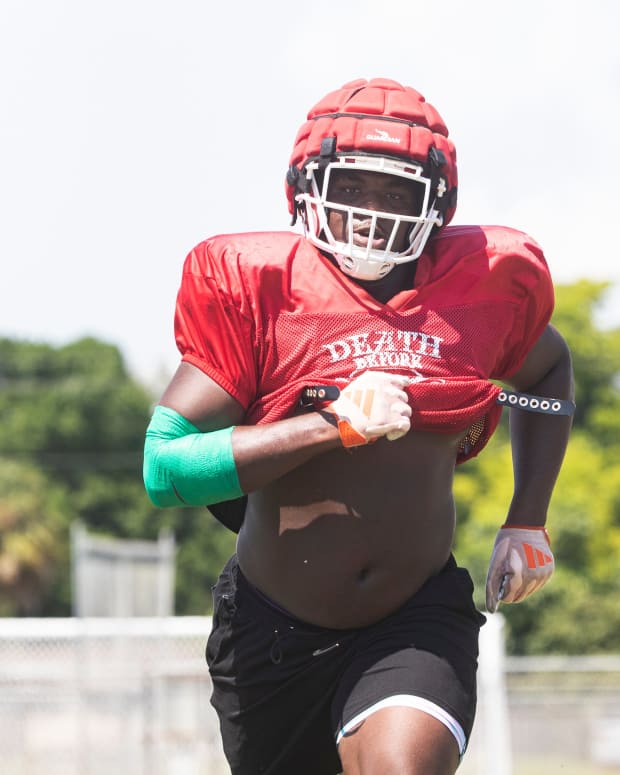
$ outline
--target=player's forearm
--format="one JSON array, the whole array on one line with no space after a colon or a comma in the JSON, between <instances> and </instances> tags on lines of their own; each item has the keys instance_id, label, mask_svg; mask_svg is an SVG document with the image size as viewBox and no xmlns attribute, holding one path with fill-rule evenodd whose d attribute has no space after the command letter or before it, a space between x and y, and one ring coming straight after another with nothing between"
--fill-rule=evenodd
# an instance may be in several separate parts
<instances>
[{"instance_id":1,"label":"player's forearm","mask_svg":"<svg viewBox=\"0 0 620 775\"><path fill-rule=\"evenodd\" d=\"M173 409L160 405L155 409L146 433L143 474L146 491L154 504L161 507L182 506L203 506L240 497L244 493L257 489L278 478L318 453L342 445L338 430L330 419L318 413L313 413L262 426L231 427L204 432Z\"/></svg>"},{"instance_id":2,"label":"player's forearm","mask_svg":"<svg viewBox=\"0 0 620 775\"><path fill-rule=\"evenodd\" d=\"M572 422L572 417L543 415L511 409L510 424L515 488L507 520L509 524L541 525L545 523L550 500L565 454ZM554 366L537 384L528 387L527 392L536 395L573 400L573 380L570 356L567 349Z\"/></svg>"},{"instance_id":3,"label":"player's forearm","mask_svg":"<svg viewBox=\"0 0 620 775\"><path fill-rule=\"evenodd\" d=\"M262 488L319 454L332 449L369 444L383 436L389 441L395 441L409 431L411 411L404 388L408 378L390 373L368 371L353 380L335 399L324 404L319 410L263 425L243 426L236 423L208 430L200 428L170 406L160 404L155 409L146 434L144 454L144 479L146 490L156 506L207 505L233 499Z\"/></svg>"},{"instance_id":4,"label":"player's forearm","mask_svg":"<svg viewBox=\"0 0 620 775\"><path fill-rule=\"evenodd\" d=\"M410 382L406 376L370 370L361 374L339 392L335 399L325 403L319 402L316 411L280 422L252 428L237 427L233 433L233 447L239 479L245 492L259 489L322 452L343 446L347 448L368 444L384 437L389 441L396 441L409 431L411 412L405 387Z\"/></svg>"},{"instance_id":5,"label":"player's forearm","mask_svg":"<svg viewBox=\"0 0 620 775\"><path fill-rule=\"evenodd\" d=\"M342 442L336 424L323 414L318 412L312 412L296 417L259 426L235 426L232 437L233 452L240 484L245 494L260 489L319 454L332 449L342 448Z\"/></svg>"}]
</instances>

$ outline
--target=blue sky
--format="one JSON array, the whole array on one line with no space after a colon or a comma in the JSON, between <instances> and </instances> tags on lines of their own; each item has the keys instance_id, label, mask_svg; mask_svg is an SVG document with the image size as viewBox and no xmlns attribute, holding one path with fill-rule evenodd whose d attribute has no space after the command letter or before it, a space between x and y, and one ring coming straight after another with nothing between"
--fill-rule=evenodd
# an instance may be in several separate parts
<instances>
[{"instance_id":1,"label":"blue sky","mask_svg":"<svg viewBox=\"0 0 620 775\"><path fill-rule=\"evenodd\" d=\"M620 27L620 5L612 0L584 2L537 0L445 0L441 3L346 0L291 4L289 0L211 4L203 0L109 0L105 3L80 0L3 0L0 10L0 258L0 335L60 344L88 334L119 345L133 373L151 384L160 383L178 362L172 331L173 309L183 258L195 243L213 233L288 227L283 181L294 136L307 111L323 94L356 77L387 76L416 87L436 106L448 124L459 154L460 195L455 223L500 223L528 231L543 246L556 282L572 282L583 277L615 283L605 320L620 324L620 253L615 237L619 195L620 52L615 38Z\"/></svg>"}]
</instances>

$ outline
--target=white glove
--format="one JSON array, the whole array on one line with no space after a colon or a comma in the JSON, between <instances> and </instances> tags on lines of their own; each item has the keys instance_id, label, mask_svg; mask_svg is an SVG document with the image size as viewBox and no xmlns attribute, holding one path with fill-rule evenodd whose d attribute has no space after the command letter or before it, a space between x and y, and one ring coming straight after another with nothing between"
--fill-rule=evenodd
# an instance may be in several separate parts
<instances>
[{"instance_id":1,"label":"white glove","mask_svg":"<svg viewBox=\"0 0 620 775\"><path fill-rule=\"evenodd\" d=\"M548 535L544 527L503 526L497 534L488 570L486 585L486 608L491 613L496 612L499 602L512 603L521 601L542 587L552 575L555 565Z\"/></svg>"},{"instance_id":2,"label":"white glove","mask_svg":"<svg viewBox=\"0 0 620 775\"><path fill-rule=\"evenodd\" d=\"M390 441L400 438L410 430L411 408L408 403L408 396L404 389L410 382L409 377L376 371L366 371L344 388L337 399L326 406L324 410L335 415L338 421L338 427L344 447L352 447L370 443L384 436Z\"/></svg>"}]
</instances>

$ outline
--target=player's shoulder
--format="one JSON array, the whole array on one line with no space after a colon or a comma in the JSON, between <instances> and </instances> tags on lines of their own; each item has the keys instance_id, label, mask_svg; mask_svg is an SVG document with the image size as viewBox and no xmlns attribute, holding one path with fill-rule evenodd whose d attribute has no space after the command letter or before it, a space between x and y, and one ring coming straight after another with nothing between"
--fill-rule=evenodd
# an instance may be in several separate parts
<instances>
[{"instance_id":1,"label":"player's shoulder","mask_svg":"<svg viewBox=\"0 0 620 775\"><path fill-rule=\"evenodd\" d=\"M515 228L495 225L453 225L442 229L433 241L437 257L455 261L469 258L494 264L520 258L533 263L546 265L542 249L533 237L525 232Z\"/></svg>"},{"instance_id":2,"label":"player's shoulder","mask_svg":"<svg viewBox=\"0 0 620 775\"><path fill-rule=\"evenodd\" d=\"M304 238L295 232L274 230L272 231L262 231L218 234L201 241L190 253L195 266L204 269L209 267L214 268L219 264L224 264L229 268L236 265L240 270L256 268L275 267L279 265L285 265L296 252Z\"/></svg>"},{"instance_id":3,"label":"player's shoulder","mask_svg":"<svg viewBox=\"0 0 620 775\"><path fill-rule=\"evenodd\" d=\"M550 283L549 269L541 247L530 235L518 229L502 226L447 226L432 241L429 277L435 279L440 277L457 278L464 283L467 277L475 278L477 284L514 289L519 286L530 287L539 282Z\"/></svg>"},{"instance_id":4,"label":"player's shoulder","mask_svg":"<svg viewBox=\"0 0 620 775\"><path fill-rule=\"evenodd\" d=\"M316 264L318 250L299 233L274 230L270 231L221 234L210 237L197 244L187 256L183 265L182 286L199 288L212 294L230 296L234 304L241 303L241 299L254 299L257 305L273 304L288 297L290 289L294 284L297 288L311 282Z\"/></svg>"}]
</instances>

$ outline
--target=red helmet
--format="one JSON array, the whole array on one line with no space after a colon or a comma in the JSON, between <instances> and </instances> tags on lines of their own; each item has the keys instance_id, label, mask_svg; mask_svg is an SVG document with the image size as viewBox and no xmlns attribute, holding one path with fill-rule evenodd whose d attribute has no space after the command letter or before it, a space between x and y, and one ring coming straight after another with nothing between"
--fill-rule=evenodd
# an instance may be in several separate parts
<instances>
[{"instance_id":1,"label":"red helmet","mask_svg":"<svg viewBox=\"0 0 620 775\"><path fill-rule=\"evenodd\" d=\"M297 134L286 180L286 189L290 212L294 219L299 212L307 236L314 244L333 253L344 272L360 279L376 279L388 273L395 264L413 260L420 255L432 231L448 223L455 212L457 187L456 151L441 117L419 92L392 80L391 79L356 80L329 94L310 110L306 121ZM327 188L331 171L345 166L405 177L424 187L421 212L395 219L395 230L403 222L411 222L408 248L400 253L387 250L360 249L349 243L334 240L327 223L327 211L338 205L327 200ZM382 219L390 214L380 213Z\"/></svg>"}]
</instances>

